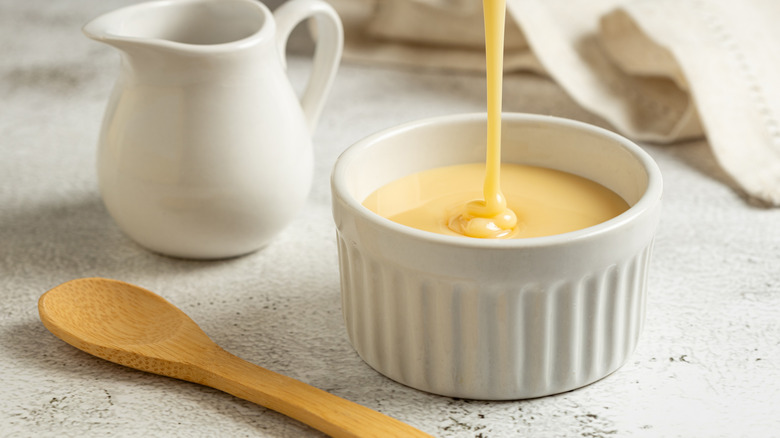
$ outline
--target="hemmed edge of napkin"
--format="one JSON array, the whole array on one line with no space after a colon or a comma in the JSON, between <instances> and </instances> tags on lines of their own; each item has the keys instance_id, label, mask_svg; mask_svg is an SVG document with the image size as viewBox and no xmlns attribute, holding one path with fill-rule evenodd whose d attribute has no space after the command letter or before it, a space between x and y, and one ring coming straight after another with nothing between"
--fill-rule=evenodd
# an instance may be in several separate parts
<instances>
[{"instance_id":1,"label":"hemmed edge of napkin","mask_svg":"<svg viewBox=\"0 0 780 438\"><path fill-rule=\"evenodd\" d=\"M623 8L649 36L672 52L689 84L690 92L698 111L717 162L754 202L762 205L780 207L780 142L779 121L771 109L759 79L754 74L751 64L757 61L739 45L722 15L729 10L716 2L686 1L655 2L651 5L640 2L627 3ZM671 12L688 7L688 17L697 17L700 21L686 20L675 28L669 21ZM670 8L664 13L648 14L644 7L658 8L663 6ZM690 34L695 26L697 38L686 38L682 35L674 35L674 29ZM737 14L729 13L729 20L737 20ZM684 44L673 44L682 40Z\"/></svg>"},{"instance_id":2,"label":"hemmed edge of napkin","mask_svg":"<svg viewBox=\"0 0 780 438\"><path fill-rule=\"evenodd\" d=\"M582 107L610 122L617 130L634 139L657 143L665 143L701 137L702 133L696 117L695 109L689 99L686 103L669 106L651 96L643 95L636 87L637 81L650 80L672 80L668 78L632 78L618 68L598 44L597 25L602 12L608 12L617 1L601 1L604 11L591 11L592 17L573 15L581 23L593 18L590 32L580 34L577 41L571 41L572 36L564 34L576 27L561 17L553 16L550 5L532 0L515 0L507 2L508 11L519 24L532 50L550 76ZM654 125L641 126L650 123Z\"/></svg>"}]
</instances>

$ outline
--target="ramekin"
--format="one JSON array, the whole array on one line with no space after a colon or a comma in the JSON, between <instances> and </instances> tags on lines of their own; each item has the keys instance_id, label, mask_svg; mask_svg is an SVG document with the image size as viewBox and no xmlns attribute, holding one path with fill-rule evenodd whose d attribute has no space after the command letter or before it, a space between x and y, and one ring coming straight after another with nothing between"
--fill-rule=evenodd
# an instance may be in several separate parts
<instances>
[{"instance_id":1,"label":"ramekin","mask_svg":"<svg viewBox=\"0 0 780 438\"><path fill-rule=\"evenodd\" d=\"M622 366L636 347L645 316L648 267L661 208L662 176L653 159L634 143L608 130L571 120L546 116L506 113L503 117L503 162L543 166L583 176L610 188L628 202L631 208L619 216L595 226L558 235L514 240L492 240L440 235L407 227L378 216L360 204L374 190L408 174L442 166L485 161L486 114L453 115L412 122L374 134L349 147L337 160L332 174L333 214L337 230L343 314L350 342L362 359L379 372L403 384L432 393L459 398L499 400L530 398L568 391L597 381Z\"/></svg>"}]
</instances>

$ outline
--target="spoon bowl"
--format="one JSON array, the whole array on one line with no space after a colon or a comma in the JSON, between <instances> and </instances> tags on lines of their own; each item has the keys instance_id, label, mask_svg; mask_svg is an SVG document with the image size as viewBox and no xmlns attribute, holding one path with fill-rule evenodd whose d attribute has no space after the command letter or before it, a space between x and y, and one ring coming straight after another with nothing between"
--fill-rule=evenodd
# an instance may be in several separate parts
<instances>
[{"instance_id":1,"label":"spoon bowl","mask_svg":"<svg viewBox=\"0 0 780 438\"><path fill-rule=\"evenodd\" d=\"M379 437L396 436L425 437L429 435L390 417L290 378L250 363L225 351L210 339L191 318L172 304L153 292L125 282L100 278L86 278L69 281L43 294L38 303L40 318L46 328L64 341L92 355L133 368L209 386L256 403L300 421L332 436L341 437Z\"/></svg>"},{"instance_id":2,"label":"spoon bowl","mask_svg":"<svg viewBox=\"0 0 780 438\"><path fill-rule=\"evenodd\" d=\"M69 329L73 335L93 344L109 347L113 345L154 344L174 336L183 325L194 324L185 314L175 307L169 305L160 296L141 292L126 283L101 281L92 279L66 283L51 293L42 301L49 318L56 319L61 327ZM157 313L151 314L142 311L151 307L157 309Z\"/></svg>"}]
</instances>

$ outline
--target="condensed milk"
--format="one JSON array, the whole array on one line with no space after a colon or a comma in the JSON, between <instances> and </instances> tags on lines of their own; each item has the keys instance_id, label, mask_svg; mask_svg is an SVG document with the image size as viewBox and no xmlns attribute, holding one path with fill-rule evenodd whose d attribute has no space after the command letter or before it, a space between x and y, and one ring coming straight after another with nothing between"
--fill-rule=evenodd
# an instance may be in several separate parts
<instances>
[{"instance_id":1,"label":"condensed milk","mask_svg":"<svg viewBox=\"0 0 780 438\"><path fill-rule=\"evenodd\" d=\"M505 206L517 216L517 222L503 238L519 238L538 237L564 233L596 225L620 214L628 208L627 202L610 190L588 179L568 173L547 168L504 163L501 170L501 185L506 188ZM404 225L423 230L448 235L466 235L451 227L451 221L459 219L467 205L480 197L480 188L486 172L481 162L461 165L442 167L421 172L396 180L374 192L362 204L379 215Z\"/></svg>"},{"instance_id":2,"label":"condensed milk","mask_svg":"<svg viewBox=\"0 0 780 438\"><path fill-rule=\"evenodd\" d=\"M585 178L552 169L501 163L501 130L503 54L506 7L505 0L484 0L487 85L487 119L486 162L431 169L402 178L380 188L363 201L363 205L379 215L404 225L435 233L480 238L526 238L559 234L595 225L615 217L629 208L628 204L611 190Z\"/></svg>"}]
</instances>

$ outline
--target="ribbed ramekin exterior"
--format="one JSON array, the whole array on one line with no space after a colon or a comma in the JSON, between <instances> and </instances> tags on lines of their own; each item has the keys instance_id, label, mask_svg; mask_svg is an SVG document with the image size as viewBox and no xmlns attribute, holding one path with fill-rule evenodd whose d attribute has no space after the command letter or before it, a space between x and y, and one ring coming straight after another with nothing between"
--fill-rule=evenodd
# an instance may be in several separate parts
<instances>
[{"instance_id":1,"label":"ribbed ramekin exterior","mask_svg":"<svg viewBox=\"0 0 780 438\"><path fill-rule=\"evenodd\" d=\"M411 267L382 260L339 233L338 240L341 276L343 312L350 341L360 356L377 371L399 382L418 389L447 396L477 399L502 400L538 397L574 389L601 379L624 364L636 346L644 322L647 272L652 248L652 240L637 253L620 262L595 268L584 274L578 272L576 277L566 277L567 269L561 269L561 277L544 283L517 278L500 286L454 278L427 275Z\"/></svg>"},{"instance_id":2,"label":"ribbed ramekin exterior","mask_svg":"<svg viewBox=\"0 0 780 438\"><path fill-rule=\"evenodd\" d=\"M438 235L402 226L372 213L359 204L372 190L409 173L448 165L472 162L482 156L478 146L485 133L485 114L445 116L406 124L372 135L350 147L337 161L332 176L334 222L338 231L343 308L349 338L357 352L371 366L391 378L418 389L448 396L492 400L530 398L571 390L600 379L624 364L635 347L644 321L648 267L654 234L660 219L662 175L651 157L631 142L608 131L578 122L535 115L503 114L505 157L510 161L569 171L600 183L622 196L631 206L625 213L592 227L558 235L508 241L484 241Z\"/></svg>"}]
</instances>

